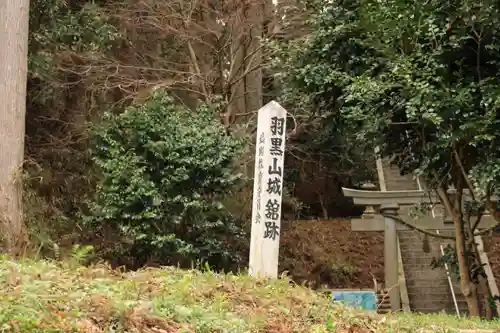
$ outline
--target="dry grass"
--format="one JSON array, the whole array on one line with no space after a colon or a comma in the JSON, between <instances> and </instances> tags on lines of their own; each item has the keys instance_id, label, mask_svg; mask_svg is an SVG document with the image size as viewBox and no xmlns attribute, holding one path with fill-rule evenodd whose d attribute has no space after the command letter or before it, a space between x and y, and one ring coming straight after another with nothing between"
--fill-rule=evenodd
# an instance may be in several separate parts
<instances>
[{"instance_id":1,"label":"dry grass","mask_svg":"<svg viewBox=\"0 0 500 333\"><path fill-rule=\"evenodd\" d=\"M170 333L175 332L226 332L230 333L247 332L285 333L324 332L352 333L369 332L417 332L423 329L429 329L433 332L453 332L452 328L489 328L499 324L476 321L457 321L451 317L402 316L382 317L331 305L329 299L308 289L294 285L286 278L274 281L253 279L247 276L224 275L194 270L187 271L174 268L152 269L123 273L103 266L83 267L65 263L26 260L16 261L0 258L0 332L83 332L87 333L118 332Z\"/></svg>"}]
</instances>

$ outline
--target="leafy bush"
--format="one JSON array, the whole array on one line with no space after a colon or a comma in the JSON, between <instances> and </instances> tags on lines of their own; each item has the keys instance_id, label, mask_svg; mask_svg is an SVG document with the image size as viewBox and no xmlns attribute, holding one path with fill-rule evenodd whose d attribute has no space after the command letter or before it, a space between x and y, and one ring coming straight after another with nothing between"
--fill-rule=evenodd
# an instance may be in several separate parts
<instances>
[{"instance_id":1,"label":"leafy bush","mask_svg":"<svg viewBox=\"0 0 500 333\"><path fill-rule=\"evenodd\" d=\"M92 128L92 135L96 145L92 152L93 159L101 172L101 179L96 191L96 197L91 206L95 215L91 220L101 226L117 227L133 244L131 249L135 256L147 261L153 258L162 258L162 263L175 264L199 260L208 261L218 266L223 259L225 263L239 259L229 245L243 233L234 219L226 211L220 200L229 192L241 176L233 173L233 162L241 151L243 141L227 133L216 117L219 107L217 103L201 105L195 112L179 105L163 91L158 90L143 104L130 106L121 114L106 113L102 122Z\"/></svg>"}]
</instances>

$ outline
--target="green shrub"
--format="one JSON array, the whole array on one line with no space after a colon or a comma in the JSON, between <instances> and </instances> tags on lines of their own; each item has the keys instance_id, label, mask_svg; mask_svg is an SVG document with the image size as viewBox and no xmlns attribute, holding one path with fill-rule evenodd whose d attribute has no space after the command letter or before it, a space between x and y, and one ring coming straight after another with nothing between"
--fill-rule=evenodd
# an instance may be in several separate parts
<instances>
[{"instance_id":1,"label":"green shrub","mask_svg":"<svg viewBox=\"0 0 500 333\"><path fill-rule=\"evenodd\" d=\"M177 104L164 91L158 90L143 104L130 106L121 114L106 113L102 122L91 129L94 142L93 159L101 172L101 179L96 190L96 198L91 205L94 215L90 220L98 226L115 227L131 241L134 255L148 261L152 258L161 258L162 264L188 263L199 259L220 267L221 260L227 263L238 259L237 253L230 249L236 238L243 235L238 223L227 212L220 200L229 193L240 178L239 174L234 173L233 163L242 150L243 140L228 134L217 118L220 105L216 103L203 105L194 111Z\"/></svg>"}]
</instances>

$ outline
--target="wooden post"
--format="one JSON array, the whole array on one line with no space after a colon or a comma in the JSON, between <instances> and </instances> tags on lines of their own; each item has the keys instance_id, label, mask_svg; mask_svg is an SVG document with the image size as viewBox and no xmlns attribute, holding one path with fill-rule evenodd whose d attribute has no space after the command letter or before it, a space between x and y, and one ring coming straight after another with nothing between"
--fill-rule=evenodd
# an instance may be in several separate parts
<instances>
[{"instance_id":1,"label":"wooden post","mask_svg":"<svg viewBox=\"0 0 500 333\"><path fill-rule=\"evenodd\" d=\"M399 288L398 255L398 241L396 227L396 221L389 217L385 217L384 242L384 259L385 281L385 286L389 291L391 310L396 311L400 310L401 306L400 292ZM382 204L380 207L381 214L389 214L396 215L400 207L396 204Z\"/></svg>"},{"instance_id":2,"label":"wooden post","mask_svg":"<svg viewBox=\"0 0 500 333\"><path fill-rule=\"evenodd\" d=\"M398 237L398 246L397 244L398 258L399 280L399 288L401 300L401 306L403 311L406 312L411 312L411 310L406 281L402 256L401 251L399 236Z\"/></svg>"},{"instance_id":3,"label":"wooden post","mask_svg":"<svg viewBox=\"0 0 500 333\"><path fill-rule=\"evenodd\" d=\"M284 164L286 121L286 110L273 100L258 111L258 118L255 161L252 218L249 265L249 274L256 277L265 277L278 278L278 265L281 217Z\"/></svg>"}]
</instances>

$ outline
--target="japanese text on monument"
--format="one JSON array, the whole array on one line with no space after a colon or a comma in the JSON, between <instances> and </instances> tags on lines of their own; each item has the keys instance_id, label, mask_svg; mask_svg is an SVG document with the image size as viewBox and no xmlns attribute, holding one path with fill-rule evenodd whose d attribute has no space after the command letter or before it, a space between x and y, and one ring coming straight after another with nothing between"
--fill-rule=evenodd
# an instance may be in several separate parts
<instances>
[{"instance_id":1,"label":"japanese text on monument","mask_svg":"<svg viewBox=\"0 0 500 333\"><path fill-rule=\"evenodd\" d=\"M265 140L265 135L263 132L259 135L258 146L258 170L257 179L258 177L257 194L256 207L257 209L255 219L255 223L260 224L262 218L260 214L261 208L262 183L263 179L264 160L265 146L266 138Z\"/></svg>"},{"instance_id":2,"label":"japanese text on monument","mask_svg":"<svg viewBox=\"0 0 500 333\"><path fill-rule=\"evenodd\" d=\"M285 121L285 117L272 117L269 124L271 133L269 153L271 156L271 163L268 167L266 180L267 186L266 190L269 196L267 201L265 204L265 222L264 239L270 239L274 241L279 236L280 230L280 225L279 221L281 213L281 205L282 199L281 194L283 177L282 162L284 155L284 144L283 139L284 135Z\"/></svg>"},{"instance_id":3,"label":"japanese text on monument","mask_svg":"<svg viewBox=\"0 0 500 333\"><path fill-rule=\"evenodd\" d=\"M256 145L255 143L255 151L254 182L252 208L252 220L249 263L249 272L252 276L256 276L277 278L278 270L282 199L284 175L284 165L286 122L286 110L275 101L271 101L258 110Z\"/></svg>"}]
</instances>

